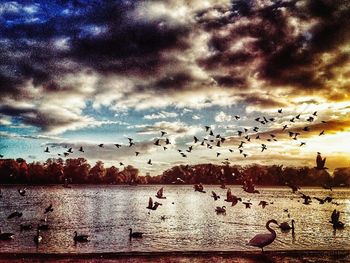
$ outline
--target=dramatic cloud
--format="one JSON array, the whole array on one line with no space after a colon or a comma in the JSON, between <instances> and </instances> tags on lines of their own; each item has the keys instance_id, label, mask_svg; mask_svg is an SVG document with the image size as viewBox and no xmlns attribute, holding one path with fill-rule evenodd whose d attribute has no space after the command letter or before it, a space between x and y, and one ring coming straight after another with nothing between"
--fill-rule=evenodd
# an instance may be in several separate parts
<instances>
[{"instance_id":1,"label":"dramatic cloud","mask_svg":"<svg viewBox=\"0 0 350 263\"><path fill-rule=\"evenodd\" d=\"M187 139L192 140L193 135L202 136L203 127L217 122L217 132L231 136L240 128L255 126L254 118L263 114L278 118L277 108L283 108L283 117L259 129L262 137L272 131L280 136L282 124L300 112L303 121L288 129L298 131L308 124L311 130L304 138L314 137L323 130L324 124L305 122L306 115L313 111L319 111L319 120L326 120L329 134L337 134L347 130L350 83L350 50L348 44L350 40L350 2L346 0L254 0L186 1L182 0L150 1L55 0L51 1L1 1L0 6L0 127L9 134L23 135L25 126L30 135L57 135L72 138L83 136L91 138L98 134L108 137L126 137L128 132L142 140L165 130L175 143L188 145ZM230 128L232 120L238 125ZM235 114L241 116L239 120L234 119Z\"/></svg>"}]
</instances>

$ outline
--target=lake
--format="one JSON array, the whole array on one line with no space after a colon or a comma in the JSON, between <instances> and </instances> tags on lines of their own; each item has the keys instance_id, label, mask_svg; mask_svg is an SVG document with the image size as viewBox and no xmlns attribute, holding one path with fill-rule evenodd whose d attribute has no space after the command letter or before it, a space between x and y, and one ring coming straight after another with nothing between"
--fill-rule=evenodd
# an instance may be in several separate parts
<instances>
[{"instance_id":1,"label":"lake","mask_svg":"<svg viewBox=\"0 0 350 263\"><path fill-rule=\"evenodd\" d=\"M350 249L350 201L350 189L335 189L331 191L318 188L302 188L301 192L314 197L332 196L337 204L327 203L321 205L315 198L310 205L303 205L299 194L293 193L287 188L257 188L261 194L244 193L240 186L229 186L235 195L252 202L252 207L248 209L240 202L234 207L224 201L227 191L217 186L204 186L206 193L194 192L192 185L164 185L164 194L168 199L158 200L155 195L160 186L155 185L135 186L99 186L73 185L71 189L60 186L27 186L26 196L19 196L18 187L10 186L2 186L3 196L0 200L0 224L3 232L15 232L14 241L0 241L0 252L42 252L59 253L122 252L142 251L146 252L161 251L241 251L260 250L245 245L255 234L266 233L265 222L270 219L275 219L279 222L295 220L295 234L282 232L273 225L277 233L277 239L265 250L311 250L316 249L325 250ZM33 240L36 225L45 217L44 210L52 202L54 211L48 215L49 230L40 232L44 239L37 248ZM341 211L340 219L346 224L345 230L334 231L329 221L333 208ZM90 235L90 242L74 244L73 238L74 232ZM136 231L143 231L145 236L141 239L129 240L129 227ZM149 196L161 203L156 211L146 209ZM227 208L226 215L216 215L215 208L224 204ZM20 231L20 223L30 223L34 226L33 230ZM6 219L15 210L24 213L21 218ZM210 195L213 190L222 197L215 202ZM264 199L270 203L264 209L257 204ZM165 215L165 220L160 219Z\"/></svg>"}]
</instances>

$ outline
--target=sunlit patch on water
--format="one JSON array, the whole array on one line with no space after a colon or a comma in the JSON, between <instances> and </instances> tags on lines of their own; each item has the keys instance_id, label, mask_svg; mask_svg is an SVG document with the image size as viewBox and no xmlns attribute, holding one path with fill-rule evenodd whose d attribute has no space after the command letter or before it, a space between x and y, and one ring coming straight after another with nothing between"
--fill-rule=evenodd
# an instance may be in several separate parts
<instances>
[{"instance_id":1,"label":"sunlit patch on water","mask_svg":"<svg viewBox=\"0 0 350 263\"><path fill-rule=\"evenodd\" d=\"M268 219L275 219L279 222L295 220L295 235L290 232L283 233L275 227L278 239L266 249L275 250L350 249L349 235L350 231L350 203L348 199L350 191L343 189L327 190L302 188L302 192L313 197L321 197L332 196L339 205L328 203L321 205L313 198L311 205L303 205L300 197L286 188L259 188L260 194L249 194L244 192L237 186L231 187L233 194L254 203L249 210L240 202L234 207L224 201L227 191L216 186L205 186L206 193L194 192L192 186L164 186L164 195L168 198L157 201L163 204L155 211L146 209L149 196L156 200L155 195L160 186L74 186L70 189L61 186L39 187L28 187L26 197L19 196L16 186L3 188L3 196L0 200L0 222L2 231L16 233L13 241L1 241L0 252L57 252L61 253L141 251L172 251L213 250L227 251L232 250L257 250L245 244L257 233L266 233L265 224ZM44 218L44 210L52 202L54 211L48 215L49 230L42 231L43 241L37 249L33 240L37 223ZM334 232L329 220L333 209L341 210L341 220L348 226L343 230ZM75 230L82 234L90 234L90 242L82 244L74 244L73 237ZM129 227L144 232L144 238L129 240ZM16 210L24 213L21 218L8 220L7 216ZM20 232L20 223L33 224L33 230ZM215 214L215 207L226 205L226 215ZM222 197L218 201L214 201L210 194L212 189ZM262 200L269 201L265 209L257 204Z\"/></svg>"}]
</instances>

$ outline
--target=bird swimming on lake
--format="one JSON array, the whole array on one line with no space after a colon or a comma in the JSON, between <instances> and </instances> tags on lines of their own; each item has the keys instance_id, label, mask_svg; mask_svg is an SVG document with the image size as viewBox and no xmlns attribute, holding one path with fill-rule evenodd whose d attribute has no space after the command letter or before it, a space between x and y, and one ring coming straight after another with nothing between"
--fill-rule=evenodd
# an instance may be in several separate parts
<instances>
[{"instance_id":1,"label":"bird swimming on lake","mask_svg":"<svg viewBox=\"0 0 350 263\"><path fill-rule=\"evenodd\" d=\"M263 248L268 245L272 243L276 238L276 233L270 226L271 223L278 225L277 221L273 219L268 221L267 220L266 226L267 230L271 233L267 234L258 234L251 239L248 243L248 245L261 248L262 252L264 252Z\"/></svg>"},{"instance_id":2,"label":"bird swimming on lake","mask_svg":"<svg viewBox=\"0 0 350 263\"><path fill-rule=\"evenodd\" d=\"M130 240L133 238L142 238L143 236L143 232L133 232L131 227L130 229L129 227L129 236Z\"/></svg>"},{"instance_id":3,"label":"bird swimming on lake","mask_svg":"<svg viewBox=\"0 0 350 263\"><path fill-rule=\"evenodd\" d=\"M7 219L11 219L15 217L19 217L17 218L22 217L23 213L21 212L16 211L12 213L7 217Z\"/></svg>"},{"instance_id":4,"label":"bird swimming on lake","mask_svg":"<svg viewBox=\"0 0 350 263\"><path fill-rule=\"evenodd\" d=\"M279 226L280 230L285 232L291 230L294 232L295 227L294 224L295 223L294 219L292 219L291 223L291 227L288 222L282 222Z\"/></svg>"},{"instance_id":5,"label":"bird swimming on lake","mask_svg":"<svg viewBox=\"0 0 350 263\"><path fill-rule=\"evenodd\" d=\"M18 192L21 196L25 196L26 192L26 188L20 188L19 190L18 188Z\"/></svg>"},{"instance_id":6,"label":"bird swimming on lake","mask_svg":"<svg viewBox=\"0 0 350 263\"><path fill-rule=\"evenodd\" d=\"M39 224L36 231L36 234L33 239L36 244L38 245L42 240L42 236L40 234Z\"/></svg>"},{"instance_id":7,"label":"bird swimming on lake","mask_svg":"<svg viewBox=\"0 0 350 263\"><path fill-rule=\"evenodd\" d=\"M46 153L50 153L49 148L47 146L44 152Z\"/></svg>"},{"instance_id":8,"label":"bird swimming on lake","mask_svg":"<svg viewBox=\"0 0 350 263\"><path fill-rule=\"evenodd\" d=\"M0 240L6 241L11 240L14 238L14 233L2 233L1 228L0 230Z\"/></svg>"},{"instance_id":9,"label":"bird swimming on lake","mask_svg":"<svg viewBox=\"0 0 350 263\"><path fill-rule=\"evenodd\" d=\"M82 145L79 150L80 152L84 152Z\"/></svg>"},{"instance_id":10,"label":"bird swimming on lake","mask_svg":"<svg viewBox=\"0 0 350 263\"><path fill-rule=\"evenodd\" d=\"M20 231L24 231L31 230L32 229L32 225L30 224L20 224Z\"/></svg>"},{"instance_id":11,"label":"bird swimming on lake","mask_svg":"<svg viewBox=\"0 0 350 263\"><path fill-rule=\"evenodd\" d=\"M147 163L147 164L152 165L152 162L150 158Z\"/></svg>"},{"instance_id":12,"label":"bird swimming on lake","mask_svg":"<svg viewBox=\"0 0 350 263\"><path fill-rule=\"evenodd\" d=\"M75 243L80 242L88 242L89 240L88 238L90 237L87 235L78 235L77 231L74 231L74 235L73 239Z\"/></svg>"}]
</instances>

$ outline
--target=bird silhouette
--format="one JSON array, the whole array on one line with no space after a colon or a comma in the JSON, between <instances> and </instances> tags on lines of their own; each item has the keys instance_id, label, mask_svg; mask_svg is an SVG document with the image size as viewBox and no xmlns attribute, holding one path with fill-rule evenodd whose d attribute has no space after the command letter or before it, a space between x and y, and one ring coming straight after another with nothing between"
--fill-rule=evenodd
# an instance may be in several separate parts
<instances>
[{"instance_id":1,"label":"bird silhouette","mask_svg":"<svg viewBox=\"0 0 350 263\"><path fill-rule=\"evenodd\" d=\"M271 223L278 225L277 221L273 219L268 221L267 220L266 227L269 230L270 234L258 234L251 239L248 243L248 245L261 248L262 252L263 252L264 247L272 243L276 238L276 233L270 226Z\"/></svg>"},{"instance_id":2,"label":"bird silhouette","mask_svg":"<svg viewBox=\"0 0 350 263\"><path fill-rule=\"evenodd\" d=\"M325 167L326 158L322 159L321 154L320 152L317 152L316 162L316 166L315 168L319 170L324 170L329 168Z\"/></svg>"},{"instance_id":3,"label":"bird silhouette","mask_svg":"<svg viewBox=\"0 0 350 263\"><path fill-rule=\"evenodd\" d=\"M151 197L149 197L149 202L147 207L145 208L152 210L156 210L158 207L159 206L163 204L156 202L153 204L153 201Z\"/></svg>"},{"instance_id":4,"label":"bird silhouette","mask_svg":"<svg viewBox=\"0 0 350 263\"><path fill-rule=\"evenodd\" d=\"M219 195L218 195L213 191L212 192L212 197L213 197L215 201L221 198L220 197Z\"/></svg>"},{"instance_id":5,"label":"bird silhouette","mask_svg":"<svg viewBox=\"0 0 350 263\"><path fill-rule=\"evenodd\" d=\"M264 201L260 201L258 205L260 206L261 204L262 208L265 208L268 204L268 202Z\"/></svg>"},{"instance_id":6,"label":"bird silhouette","mask_svg":"<svg viewBox=\"0 0 350 263\"><path fill-rule=\"evenodd\" d=\"M49 148L47 146L44 152L46 153L50 153Z\"/></svg>"},{"instance_id":7,"label":"bird silhouette","mask_svg":"<svg viewBox=\"0 0 350 263\"><path fill-rule=\"evenodd\" d=\"M44 214L46 214L50 212L53 212L53 205L51 204L46 208L45 209Z\"/></svg>"}]
</instances>

